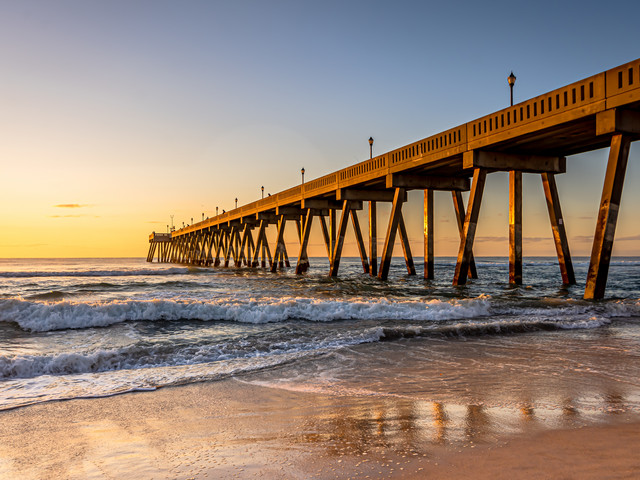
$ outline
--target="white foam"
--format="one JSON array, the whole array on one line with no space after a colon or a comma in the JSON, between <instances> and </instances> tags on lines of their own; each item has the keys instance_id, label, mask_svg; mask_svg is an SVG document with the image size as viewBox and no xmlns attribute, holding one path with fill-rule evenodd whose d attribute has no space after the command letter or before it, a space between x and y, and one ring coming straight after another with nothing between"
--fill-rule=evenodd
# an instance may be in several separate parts
<instances>
[{"instance_id":1,"label":"white foam","mask_svg":"<svg viewBox=\"0 0 640 480\"><path fill-rule=\"evenodd\" d=\"M227 298L205 302L172 300L134 300L84 303L67 301L53 303L29 301L20 299L0 300L0 321L17 323L23 330L42 331L106 326L130 320L219 320L258 324L298 319L321 322L356 319L393 319L419 321L437 321L489 315L490 302L487 297L459 300L431 300L427 301L375 299L328 300L288 297L289 298L231 299Z\"/></svg>"}]
</instances>

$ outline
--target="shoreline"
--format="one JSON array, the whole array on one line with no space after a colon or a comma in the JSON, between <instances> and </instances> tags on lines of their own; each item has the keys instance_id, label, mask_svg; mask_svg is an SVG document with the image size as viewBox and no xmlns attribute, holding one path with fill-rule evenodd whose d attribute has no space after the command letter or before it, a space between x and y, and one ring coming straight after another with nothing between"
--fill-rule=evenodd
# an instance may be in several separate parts
<instances>
[{"instance_id":1,"label":"shoreline","mask_svg":"<svg viewBox=\"0 0 640 480\"><path fill-rule=\"evenodd\" d=\"M294 391L262 386L231 378L219 381L162 388L151 392L136 392L108 397L44 403L0 412L0 478L43 479L74 478L265 478L269 479L292 478L506 478L629 478L640 473L640 460L636 460L640 442L640 418L634 414L612 414L604 424L584 424L574 428L551 429L523 417L522 432L483 430L483 413L470 425L459 431L455 426L456 409L443 406L439 417L437 405L381 396L335 395Z\"/></svg>"}]
</instances>

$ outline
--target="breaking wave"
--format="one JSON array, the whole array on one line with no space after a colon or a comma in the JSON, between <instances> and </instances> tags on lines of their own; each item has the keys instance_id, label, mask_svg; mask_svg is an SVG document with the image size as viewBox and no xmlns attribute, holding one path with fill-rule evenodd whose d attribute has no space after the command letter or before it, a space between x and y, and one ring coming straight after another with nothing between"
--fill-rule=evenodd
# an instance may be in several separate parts
<instances>
[{"instance_id":1,"label":"breaking wave","mask_svg":"<svg viewBox=\"0 0 640 480\"><path fill-rule=\"evenodd\" d=\"M293 297L288 298L232 299L213 300L208 302L172 300L133 300L85 303L66 301L54 303L15 299L0 300L0 322L14 322L24 330L35 332L107 326L127 321L183 320L228 321L256 324L279 322L296 319L317 322L360 319L390 319L424 321L434 321L487 316L490 311L490 300L484 297L446 301L439 300L419 301L399 301L379 299L324 300Z\"/></svg>"}]
</instances>

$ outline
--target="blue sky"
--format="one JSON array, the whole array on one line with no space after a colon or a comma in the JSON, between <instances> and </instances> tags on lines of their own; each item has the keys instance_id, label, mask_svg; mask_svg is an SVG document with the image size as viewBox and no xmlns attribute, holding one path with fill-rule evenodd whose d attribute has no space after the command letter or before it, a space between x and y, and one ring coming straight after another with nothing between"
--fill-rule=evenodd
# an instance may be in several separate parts
<instances>
[{"instance_id":1,"label":"blue sky","mask_svg":"<svg viewBox=\"0 0 640 480\"><path fill-rule=\"evenodd\" d=\"M177 223L232 206L236 196L241 204L258 199L261 185L273 193L297 183L303 165L310 180L368 157L368 136L375 137L374 153L381 153L505 107L510 99L506 78L512 69L517 76L514 99L518 102L640 57L639 2L500 2L102 1L0 1L0 87L2 92L0 162L5 178L15 179L0 195L4 221L11 237L0 243L0 256L125 255L144 255L146 234L165 225L173 213ZM607 152L602 151L569 159L569 174L558 180L570 237L592 236ZM525 180L525 254L554 253L551 239L542 245L536 240L548 223L538 178ZM489 183L478 235L485 238L506 236L506 180L498 174ZM631 208L638 199L630 185L640 177L633 161L638 149L633 147L618 236L638 235ZM437 198L442 230L439 255L457 251L449 197ZM419 193L411 196L409 231L419 255L421 226ZM60 204L84 205L60 216ZM638 242L625 241L625 254L637 252ZM589 243L572 245L577 254L589 252ZM36 240L45 228L47 242ZM507 253L503 243L494 253ZM27 253L19 245L35 245Z\"/></svg>"}]
</instances>

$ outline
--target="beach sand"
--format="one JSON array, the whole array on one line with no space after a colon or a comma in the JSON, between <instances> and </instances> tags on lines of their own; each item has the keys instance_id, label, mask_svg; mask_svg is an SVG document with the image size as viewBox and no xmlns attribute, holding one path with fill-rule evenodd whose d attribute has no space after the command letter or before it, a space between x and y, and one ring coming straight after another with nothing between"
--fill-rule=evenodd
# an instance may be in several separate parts
<instances>
[{"instance_id":1,"label":"beach sand","mask_svg":"<svg viewBox=\"0 0 640 480\"><path fill-rule=\"evenodd\" d=\"M608 479L640 478L640 424L634 415L612 414L606 422L560 424L555 429L536 421L535 411L511 412L511 423L502 425L500 419L507 418L481 406L440 405L408 399L377 396L339 395L291 391L229 379L96 399L81 399L41 404L0 413L0 479L196 479L259 478L270 479L343 478L431 478L436 479L477 478Z\"/></svg>"}]
</instances>

